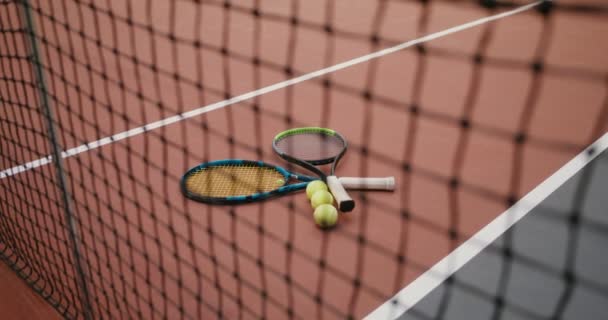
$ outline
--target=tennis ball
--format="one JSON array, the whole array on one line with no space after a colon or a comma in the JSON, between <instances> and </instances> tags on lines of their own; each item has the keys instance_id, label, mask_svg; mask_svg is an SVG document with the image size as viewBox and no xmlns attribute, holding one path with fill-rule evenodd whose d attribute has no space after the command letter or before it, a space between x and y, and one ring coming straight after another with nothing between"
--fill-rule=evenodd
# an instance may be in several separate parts
<instances>
[{"instance_id":1,"label":"tennis ball","mask_svg":"<svg viewBox=\"0 0 608 320\"><path fill-rule=\"evenodd\" d=\"M319 227L324 228L329 228L335 226L337 222L338 218L338 214L337 210L333 205L329 204L320 204L314 211L314 218L315 222Z\"/></svg>"},{"instance_id":2,"label":"tennis ball","mask_svg":"<svg viewBox=\"0 0 608 320\"><path fill-rule=\"evenodd\" d=\"M315 193L317 191L322 190L327 191L328 189L327 185L322 181L320 180L316 180L311 182L307 185L306 192L308 199L310 200Z\"/></svg>"},{"instance_id":3,"label":"tennis ball","mask_svg":"<svg viewBox=\"0 0 608 320\"><path fill-rule=\"evenodd\" d=\"M316 209L319 205L326 204L332 204L334 199L331 193L325 190L320 190L316 192L312 196L311 200L311 204L314 209Z\"/></svg>"}]
</instances>

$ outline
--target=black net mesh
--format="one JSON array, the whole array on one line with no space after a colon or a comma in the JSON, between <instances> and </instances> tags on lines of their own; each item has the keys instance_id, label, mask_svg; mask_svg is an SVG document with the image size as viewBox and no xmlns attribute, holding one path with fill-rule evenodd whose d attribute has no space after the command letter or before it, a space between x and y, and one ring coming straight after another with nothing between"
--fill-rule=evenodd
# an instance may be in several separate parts
<instances>
[{"instance_id":1,"label":"black net mesh","mask_svg":"<svg viewBox=\"0 0 608 320\"><path fill-rule=\"evenodd\" d=\"M394 0L220 1L0 0L0 171L0 254L6 262L65 318L332 319L362 318L515 202L608 129L608 58L606 44L608 9L604 1L547 1L519 15L502 19L266 93L231 102L234 97L441 30L528 4L524 1L418 1ZM211 206L189 201L179 193L179 178L188 168L208 160L239 158L282 163L271 150L272 137L282 130L304 126L332 127L346 137L350 147L336 173L351 176L396 176L398 183L395 193L353 193L358 208L327 233L314 227L306 196L298 195L237 207ZM523 257L507 244L499 253L506 265L519 260L538 272L581 286L591 287L605 299L608 284L579 281L572 267L557 271L532 257ZM542 317L502 296L509 280L508 271L495 293L464 285L458 286L489 301L495 320L507 313L534 319ZM594 225L601 237L607 237L607 223L572 214L568 220L572 234L582 225ZM564 294L551 315L558 319L571 294ZM577 259L575 246L565 248L570 267Z\"/></svg>"}]
</instances>

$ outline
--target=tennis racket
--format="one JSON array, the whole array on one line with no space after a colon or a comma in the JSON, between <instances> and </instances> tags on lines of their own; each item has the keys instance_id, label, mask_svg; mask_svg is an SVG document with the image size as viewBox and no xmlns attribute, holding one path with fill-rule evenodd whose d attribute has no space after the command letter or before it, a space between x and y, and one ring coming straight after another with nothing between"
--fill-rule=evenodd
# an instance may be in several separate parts
<instances>
[{"instance_id":1,"label":"tennis racket","mask_svg":"<svg viewBox=\"0 0 608 320\"><path fill-rule=\"evenodd\" d=\"M300 190L305 189L308 183L319 178L290 172L281 167L259 161L232 159L227 159L203 163L188 170L181 179L180 184L182 192L187 198L201 202L213 204L237 204L253 202L287 194ZM378 178L364 178L342 177L344 186L357 189L374 190L394 190L394 177ZM289 184L290 181L298 182Z\"/></svg>"},{"instance_id":2,"label":"tennis racket","mask_svg":"<svg viewBox=\"0 0 608 320\"><path fill-rule=\"evenodd\" d=\"M273 149L278 155L289 162L296 164L316 174L321 179L326 182L338 205L339 210L343 212L351 211L355 205L354 201L348 194L338 179L335 175L335 168L347 149L347 143L345 138L337 132L330 129L315 127L307 127L303 128L296 128L284 131L276 135L273 141ZM328 176L316 166L326 164L331 164L330 175Z\"/></svg>"}]
</instances>

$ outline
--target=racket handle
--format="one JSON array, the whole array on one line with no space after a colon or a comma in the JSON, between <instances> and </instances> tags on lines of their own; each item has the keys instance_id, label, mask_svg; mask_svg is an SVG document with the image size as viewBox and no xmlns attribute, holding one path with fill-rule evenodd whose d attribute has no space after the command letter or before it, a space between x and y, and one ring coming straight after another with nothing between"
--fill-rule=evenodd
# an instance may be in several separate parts
<instances>
[{"instance_id":1,"label":"racket handle","mask_svg":"<svg viewBox=\"0 0 608 320\"><path fill-rule=\"evenodd\" d=\"M375 178L345 177L340 177L339 180L343 187L349 189L374 190L378 190L393 191L395 188L395 178L391 176L392 177Z\"/></svg>"},{"instance_id":2,"label":"racket handle","mask_svg":"<svg viewBox=\"0 0 608 320\"><path fill-rule=\"evenodd\" d=\"M349 212L353 210L355 205L354 201L348 194L336 176L327 176L327 184L336 201L338 205L339 210L343 212Z\"/></svg>"}]
</instances>

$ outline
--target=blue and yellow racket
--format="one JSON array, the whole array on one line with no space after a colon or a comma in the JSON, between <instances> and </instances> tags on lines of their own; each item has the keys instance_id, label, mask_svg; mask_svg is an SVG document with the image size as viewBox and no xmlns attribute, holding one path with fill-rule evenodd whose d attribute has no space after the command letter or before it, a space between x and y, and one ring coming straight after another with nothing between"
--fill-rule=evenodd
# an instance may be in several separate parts
<instances>
[{"instance_id":1,"label":"blue and yellow racket","mask_svg":"<svg viewBox=\"0 0 608 320\"><path fill-rule=\"evenodd\" d=\"M186 197L200 202L215 204L237 204L253 202L287 194L305 189L308 183L319 178L290 172L281 167L260 161L231 159L213 161L201 164L188 170L181 179L181 190ZM345 188L369 190L394 190L394 177L378 178L365 178L341 177L340 181Z\"/></svg>"}]
</instances>

